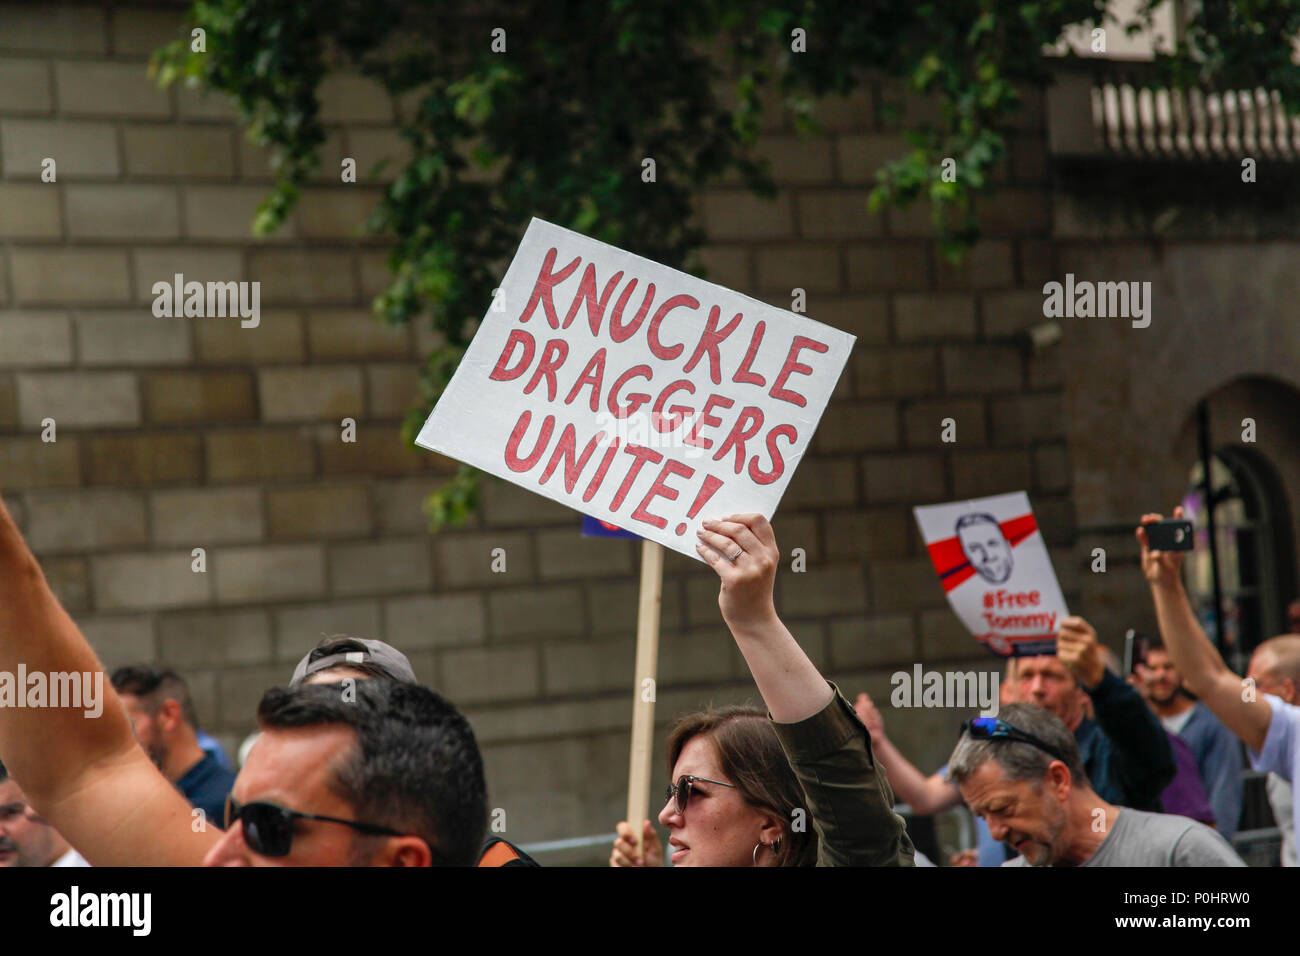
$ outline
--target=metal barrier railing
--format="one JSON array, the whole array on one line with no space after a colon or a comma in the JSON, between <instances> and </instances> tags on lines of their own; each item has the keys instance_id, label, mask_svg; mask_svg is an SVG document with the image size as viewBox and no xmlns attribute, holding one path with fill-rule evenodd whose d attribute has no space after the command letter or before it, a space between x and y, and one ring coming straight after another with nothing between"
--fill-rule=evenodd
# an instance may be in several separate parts
<instances>
[{"instance_id":1,"label":"metal barrier railing","mask_svg":"<svg viewBox=\"0 0 1300 956\"><path fill-rule=\"evenodd\" d=\"M585 849L598 846L611 847L618 836L615 832L522 844L518 848L534 858L553 854ZM975 848L975 839L973 819L965 807L961 806L944 813L952 812L957 823L959 850ZM905 804L897 804L894 810L909 819L912 815L912 809ZM665 865L670 863L670 847L664 845ZM943 865L943 861L935 861L937 865Z\"/></svg>"},{"instance_id":2,"label":"metal barrier railing","mask_svg":"<svg viewBox=\"0 0 1300 956\"><path fill-rule=\"evenodd\" d=\"M614 832L555 840L521 844L519 848L532 857L545 857L546 855L595 847L611 847L617 836ZM1260 845L1269 846L1281 843L1281 831L1276 826L1238 832L1231 841L1234 847L1245 857L1251 855L1251 849ZM959 832L957 836L959 850L975 849L976 845L973 817L963 805L944 812L951 813ZM908 819L912 816L911 808L905 804L897 804L895 810ZM670 848L665 845L665 864L670 865ZM946 861L936 860L936 865L943 866Z\"/></svg>"},{"instance_id":3,"label":"metal barrier railing","mask_svg":"<svg viewBox=\"0 0 1300 956\"><path fill-rule=\"evenodd\" d=\"M521 844L519 848L530 856L536 858L558 853L570 852L600 846L609 849L617 838L617 833L599 834L525 844ZM664 865L670 865L670 846L664 845Z\"/></svg>"},{"instance_id":4,"label":"metal barrier railing","mask_svg":"<svg viewBox=\"0 0 1300 956\"><path fill-rule=\"evenodd\" d=\"M520 845L520 849L532 856L599 845L612 845L617 837L616 833L594 835L541 842Z\"/></svg>"}]
</instances>

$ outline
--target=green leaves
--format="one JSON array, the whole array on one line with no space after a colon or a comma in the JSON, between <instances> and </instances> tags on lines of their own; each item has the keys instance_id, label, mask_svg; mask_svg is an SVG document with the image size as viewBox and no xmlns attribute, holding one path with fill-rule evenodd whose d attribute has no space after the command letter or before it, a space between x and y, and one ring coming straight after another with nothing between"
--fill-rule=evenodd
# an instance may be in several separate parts
<instances>
[{"instance_id":1,"label":"green leaves","mask_svg":"<svg viewBox=\"0 0 1300 956\"><path fill-rule=\"evenodd\" d=\"M788 34L787 24L792 20L790 12L782 9L768 9L759 16L756 25L758 31L776 37L785 38Z\"/></svg>"},{"instance_id":2,"label":"green leaves","mask_svg":"<svg viewBox=\"0 0 1300 956\"><path fill-rule=\"evenodd\" d=\"M472 78L449 85L447 94L452 98L454 115L472 126L482 126L491 114L492 108L491 91L486 83Z\"/></svg>"},{"instance_id":3,"label":"green leaves","mask_svg":"<svg viewBox=\"0 0 1300 956\"><path fill-rule=\"evenodd\" d=\"M342 68L371 77L408 104L399 130L412 149L366 226L393 239L390 282L373 306L389 324L426 323L438 341L421 376L421 400L402 428L410 442L449 381L530 217L540 216L678 267L703 243L692 200L702 185L733 170L759 195L777 192L766 166L748 152L764 128L764 104L781 103L799 133L815 132L815 102L886 79L876 122L889 129L904 121L910 149L878 170L867 206L872 213L922 200L931 206L941 255L957 261L979 236L975 206L1006 153L1006 133L1020 107L1019 90L1048 81L1043 48L1058 41L1066 25L1099 19L1099 0L693 0L689 5L669 0L524 0L492 7L491 22L509 35L509 53L492 53L481 5L467 2L373 4L373 0L196 0L183 35L154 53L149 70L160 85L194 81L234 97L252 137L271 153L276 181L252 222L259 236L278 230L293 209L325 140L317 92L326 73ZM1186 29L1191 47L1157 62L1178 83L1212 78L1277 89L1289 111L1300 109L1300 68L1291 62L1289 38L1300 34L1300 0L1228 0L1193 5ZM435 525L462 520L476 505L477 472L463 468L430 502ZM899 113L895 97L937 96L941 113L924 124ZM191 53L189 27L206 30L207 53ZM1147 22L1163 0L1140 0L1134 22ZM791 30L805 29L810 53L792 53ZM655 160L655 181L640 178L645 159Z\"/></svg>"},{"instance_id":4,"label":"green leaves","mask_svg":"<svg viewBox=\"0 0 1300 956\"><path fill-rule=\"evenodd\" d=\"M592 198L588 196L584 196L579 199L579 209L571 224L571 228L579 232L586 233L590 232L600 217L600 212Z\"/></svg>"},{"instance_id":5,"label":"green leaves","mask_svg":"<svg viewBox=\"0 0 1300 956\"><path fill-rule=\"evenodd\" d=\"M912 75L912 86L919 91L927 91L931 85L944 69L945 64L936 53L928 53L922 56Z\"/></svg>"},{"instance_id":6,"label":"green leaves","mask_svg":"<svg viewBox=\"0 0 1300 956\"><path fill-rule=\"evenodd\" d=\"M423 509L430 522L430 529L436 531L463 524L477 510L479 503L479 481L481 473L470 466L461 464L454 477L425 500Z\"/></svg>"},{"instance_id":7,"label":"green leaves","mask_svg":"<svg viewBox=\"0 0 1300 956\"><path fill-rule=\"evenodd\" d=\"M292 182L277 182L268 196L257 207L252 224L252 234L262 237L271 235L282 226L298 200L299 188Z\"/></svg>"}]
</instances>

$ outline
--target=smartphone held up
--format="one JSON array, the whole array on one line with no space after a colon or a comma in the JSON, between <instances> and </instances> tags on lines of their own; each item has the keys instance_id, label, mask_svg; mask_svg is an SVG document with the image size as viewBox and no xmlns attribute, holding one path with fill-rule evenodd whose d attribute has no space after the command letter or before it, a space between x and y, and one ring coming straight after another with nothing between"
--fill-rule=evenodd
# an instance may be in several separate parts
<instances>
[{"instance_id":1,"label":"smartphone held up","mask_svg":"<svg viewBox=\"0 0 1300 956\"><path fill-rule=\"evenodd\" d=\"M1193 551L1193 523L1187 519L1170 519L1148 522L1142 525L1146 532L1148 548L1157 551Z\"/></svg>"}]
</instances>

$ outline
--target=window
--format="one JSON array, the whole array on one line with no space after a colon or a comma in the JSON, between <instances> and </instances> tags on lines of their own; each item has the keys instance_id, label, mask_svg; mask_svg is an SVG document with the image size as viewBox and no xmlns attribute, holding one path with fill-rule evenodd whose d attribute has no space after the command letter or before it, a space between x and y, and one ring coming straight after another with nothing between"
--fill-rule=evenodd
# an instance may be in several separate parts
<instances>
[{"instance_id":1,"label":"window","mask_svg":"<svg viewBox=\"0 0 1300 956\"><path fill-rule=\"evenodd\" d=\"M1286 631L1285 605L1293 596L1285 590L1294 579L1285 499L1273 469L1260 455L1239 447L1223 448L1212 456L1210 472L1216 534L1217 553L1211 553L1201 463L1194 465L1183 501L1186 516L1195 524L1196 547L1184 564L1188 593L1201 624L1234 671L1243 672L1251 651L1262 641ZM1214 572L1216 561L1221 589L1223 634L1219 635L1219 622L1214 609Z\"/></svg>"}]
</instances>

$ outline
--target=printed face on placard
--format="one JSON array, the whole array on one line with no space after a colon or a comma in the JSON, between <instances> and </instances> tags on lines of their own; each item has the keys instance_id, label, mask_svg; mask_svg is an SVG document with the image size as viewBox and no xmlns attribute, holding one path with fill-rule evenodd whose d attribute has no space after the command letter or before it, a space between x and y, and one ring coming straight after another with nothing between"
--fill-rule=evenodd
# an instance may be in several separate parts
<instances>
[{"instance_id":1,"label":"printed face on placard","mask_svg":"<svg viewBox=\"0 0 1300 956\"><path fill-rule=\"evenodd\" d=\"M1055 654L1058 623L1069 613L1025 492L1014 492L992 496L913 508L937 577L954 611L977 640L997 656L1030 657Z\"/></svg>"},{"instance_id":2,"label":"printed face on placard","mask_svg":"<svg viewBox=\"0 0 1300 956\"><path fill-rule=\"evenodd\" d=\"M956 531L963 553L975 571L988 582L998 584L1006 582L1011 575L1014 564L1011 547L997 521L990 514L966 514L957 521Z\"/></svg>"}]
</instances>

